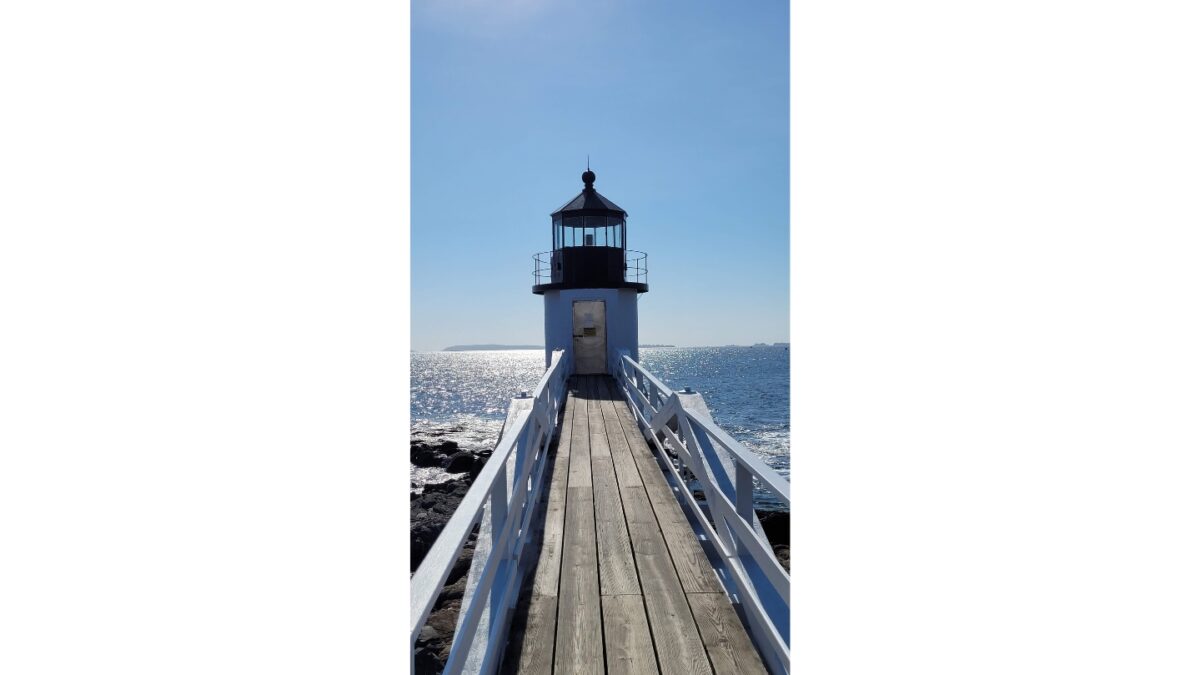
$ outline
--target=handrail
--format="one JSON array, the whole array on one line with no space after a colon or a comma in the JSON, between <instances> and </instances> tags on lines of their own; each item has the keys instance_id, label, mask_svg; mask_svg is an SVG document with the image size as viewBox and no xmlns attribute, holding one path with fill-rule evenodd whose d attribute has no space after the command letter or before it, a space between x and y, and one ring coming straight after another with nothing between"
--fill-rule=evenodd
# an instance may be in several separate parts
<instances>
[{"instance_id":1,"label":"handrail","mask_svg":"<svg viewBox=\"0 0 1200 675\"><path fill-rule=\"evenodd\" d=\"M619 265L614 265L608 269L618 273L625 282L634 283L648 283L647 253L632 249L624 249L623 263ZM554 282L553 255L563 249L539 252L532 255L534 266L532 273L535 285L549 284ZM570 248L605 248L603 247L566 247Z\"/></svg>"},{"instance_id":2,"label":"handrail","mask_svg":"<svg viewBox=\"0 0 1200 675\"><path fill-rule=\"evenodd\" d=\"M764 487L786 506L790 506L790 484L785 478L769 466L760 458L735 440L726 432L709 419L695 416L689 412L689 417L693 422L701 427L724 448L729 451L738 462L743 465L757 478L761 481Z\"/></svg>"},{"instance_id":3,"label":"handrail","mask_svg":"<svg viewBox=\"0 0 1200 675\"><path fill-rule=\"evenodd\" d=\"M691 421L700 426L730 454L738 463L742 465L764 484L762 485L785 505L790 506L790 483L770 467L756 454L746 448L710 419L695 414L689 410L684 410ZM665 402L675 393L640 364L626 354L622 354L622 360L647 382Z\"/></svg>"},{"instance_id":4,"label":"handrail","mask_svg":"<svg viewBox=\"0 0 1200 675\"><path fill-rule=\"evenodd\" d=\"M714 562L726 570L725 585L741 607L751 635L772 672L787 673L789 666L790 575L778 562L753 509L753 493L756 481L785 505L790 505L790 482L714 423L699 393L673 391L623 350L617 371L618 384L648 440L655 446L681 503L693 513L698 531L712 542L719 560ZM700 482L708 509L700 506L683 473L689 472Z\"/></svg>"},{"instance_id":5,"label":"handrail","mask_svg":"<svg viewBox=\"0 0 1200 675\"><path fill-rule=\"evenodd\" d=\"M548 451L555 430L558 414L564 404L570 364L562 349L556 350L531 397L514 399L510 406L512 425L504 432L493 452L411 579L410 624L410 653L470 533L486 511L491 516L482 524L471 572L478 575L476 586L469 586L462 599L459 622L444 673L491 672L505 642L501 636L508 623L521 578L528 565L522 564L521 556L529 534L529 524L540 493ZM485 614L488 625L480 625Z\"/></svg>"}]
</instances>

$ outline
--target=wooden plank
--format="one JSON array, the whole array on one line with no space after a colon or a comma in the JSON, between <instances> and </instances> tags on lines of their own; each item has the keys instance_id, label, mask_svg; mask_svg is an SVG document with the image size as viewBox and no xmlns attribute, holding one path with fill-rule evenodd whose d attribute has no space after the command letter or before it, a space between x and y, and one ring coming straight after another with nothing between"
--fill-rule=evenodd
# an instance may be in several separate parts
<instances>
[{"instance_id":1,"label":"wooden plank","mask_svg":"<svg viewBox=\"0 0 1200 675\"><path fill-rule=\"evenodd\" d=\"M642 437L635 421L627 406L623 406L616 411L634 458L658 523L685 592L723 592L710 563L662 471L646 442Z\"/></svg>"},{"instance_id":2,"label":"wooden plank","mask_svg":"<svg viewBox=\"0 0 1200 675\"><path fill-rule=\"evenodd\" d=\"M697 593L688 595L688 600L714 671L719 675L768 675L766 670L740 619L725 593Z\"/></svg>"},{"instance_id":3,"label":"wooden plank","mask_svg":"<svg viewBox=\"0 0 1200 675\"><path fill-rule=\"evenodd\" d=\"M503 673L540 674L551 675L553 668L554 644L557 596L526 596L515 609L509 643L504 662L498 672Z\"/></svg>"},{"instance_id":4,"label":"wooden plank","mask_svg":"<svg viewBox=\"0 0 1200 675\"><path fill-rule=\"evenodd\" d=\"M606 466L598 461L593 463L593 492L601 589L602 595L637 594L641 592L630 539L620 494L611 463Z\"/></svg>"},{"instance_id":5,"label":"wooden plank","mask_svg":"<svg viewBox=\"0 0 1200 675\"><path fill-rule=\"evenodd\" d=\"M645 599L645 605L661 672L671 674L711 673L700 636L664 541L660 533L644 488L630 487L620 489L625 509L637 567Z\"/></svg>"},{"instance_id":6,"label":"wooden plank","mask_svg":"<svg viewBox=\"0 0 1200 675\"><path fill-rule=\"evenodd\" d=\"M572 417L576 403L573 398L568 398L564 407L563 421L556 447L548 460L553 462L546 496L544 525L541 537L540 551L533 577L532 594L540 596L556 596L558 591L559 573L561 565L561 555L571 442Z\"/></svg>"},{"instance_id":7,"label":"wooden plank","mask_svg":"<svg viewBox=\"0 0 1200 675\"><path fill-rule=\"evenodd\" d=\"M562 569L560 579L557 634L555 653L555 671L565 673L599 673L603 671L603 651L595 527L591 487L568 487ZM573 465L579 448L572 444Z\"/></svg>"},{"instance_id":8,"label":"wooden plank","mask_svg":"<svg viewBox=\"0 0 1200 675\"><path fill-rule=\"evenodd\" d=\"M700 545L696 535L689 526L682 528L663 524L660 520L660 526L667 546L685 592L722 592L722 588L708 559ZM677 505L672 508L678 509Z\"/></svg>"},{"instance_id":9,"label":"wooden plank","mask_svg":"<svg viewBox=\"0 0 1200 675\"><path fill-rule=\"evenodd\" d=\"M589 442L588 401L586 395L586 379L575 376L572 380L572 389L568 399L575 399L572 421L571 440L572 453L569 474L568 487L591 487L591 475Z\"/></svg>"},{"instance_id":10,"label":"wooden plank","mask_svg":"<svg viewBox=\"0 0 1200 675\"><path fill-rule=\"evenodd\" d=\"M619 485L623 487L641 485L642 481L630 448L630 442L626 437L620 421L617 416L617 406L627 409L627 404L617 390L614 379L607 378L605 384L606 400L602 402L602 416ZM640 434L637 440L641 441Z\"/></svg>"},{"instance_id":11,"label":"wooden plank","mask_svg":"<svg viewBox=\"0 0 1200 675\"><path fill-rule=\"evenodd\" d=\"M658 672L654 650L646 615L642 596L637 595L602 596L604 628L605 654L608 673L638 675Z\"/></svg>"},{"instance_id":12,"label":"wooden plank","mask_svg":"<svg viewBox=\"0 0 1200 675\"><path fill-rule=\"evenodd\" d=\"M545 528L542 535L539 555L533 577L531 593L537 596L557 596L563 542L565 505L562 501L547 501L545 513Z\"/></svg>"},{"instance_id":13,"label":"wooden plank","mask_svg":"<svg viewBox=\"0 0 1200 675\"><path fill-rule=\"evenodd\" d=\"M597 405L589 405L589 418L592 461L592 481L597 540L601 595L640 594L640 588L616 477L601 414L603 410ZM593 377L589 385L589 394L596 396L604 384Z\"/></svg>"},{"instance_id":14,"label":"wooden plank","mask_svg":"<svg viewBox=\"0 0 1200 675\"><path fill-rule=\"evenodd\" d=\"M593 460L599 456L604 458L611 462L608 439L603 421L602 407L603 399L606 394L606 385L598 377L588 377L585 391L588 402L589 444Z\"/></svg>"},{"instance_id":15,"label":"wooden plank","mask_svg":"<svg viewBox=\"0 0 1200 675\"><path fill-rule=\"evenodd\" d=\"M592 467L592 486L596 506L595 508L597 520L614 520L624 522L619 490L611 462L601 459L594 459Z\"/></svg>"},{"instance_id":16,"label":"wooden plank","mask_svg":"<svg viewBox=\"0 0 1200 675\"><path fill-rule=\"evenodd\" d=\"M600 595L611 596L641 595L642 590L637 581L637 568L634 564L634 551L629 539L629 532L625 530L625 520L618 515L616 519L596 520L596 538L599 544L600 572Z\"/></svg>"},{"instance_id":17,"label":"wooden plank","mask_svg":"<svg viewBox=\"0 0 1200 675\"><path fill-rule=\"evenodd\" d=\"M550 483L549 499L565 502L570 451L572 439L573 420L575 412L576 402L574 397L568 396L563 405L562 425L560 430L554 457L555 462Z\"/></svg>"}]
</instances>

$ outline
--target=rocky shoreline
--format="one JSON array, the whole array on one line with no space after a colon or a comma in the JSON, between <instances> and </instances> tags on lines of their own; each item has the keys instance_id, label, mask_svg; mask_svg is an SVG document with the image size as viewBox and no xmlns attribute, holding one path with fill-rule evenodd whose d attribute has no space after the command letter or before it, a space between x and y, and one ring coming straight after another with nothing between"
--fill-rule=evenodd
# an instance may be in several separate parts
<instances>
[{"instance_id":1,"label":"rocky shoreline","mask_svg":"<svg viewBox=\"0 0 1200 675\"><path fill-rule=\"evenodd\" d=\"M456 442L445 438L446 431L435 431L412 439L410 443L410 460L415 467L437 470L448 475L448 480L418 484L414 480L410 485L411 572L417 569L491 454L491 450L469 451L461 449ZM472 532L452 569L414 648L415 674L440 674L448 656L475 546L477 532ZM766 535L783 567L790 570L789 512L783 511L757 511Z\"/></svg>"},{"instance_id":2,"label":"rocky shoreline","mask_svg":"<svg viewBox=\"0 0 1200 675\"><path fill-rule=\"evenodd\" d=\"M783 568L790 573L790 511L771 511L755 510L763 527L767 539L771 544L777 559Z\"/></svg>"},{"instance_id":3,"label":"rocky shoreline","mask_svg":"<svg viewBox=\"0 0 1200 675\"><path fill-rule=\"evenodd\" d=\"M446 481L410 485L411 572L417 569L486 462L492 451L473 452L461 450L456 442L446 439L438 432L427 437L413 438L410 443L410 462L416 467L439 469L450 475ZM449 575L442 591L414 647L415 673L440 673L447 659L475 546L477 532L472 532Z\"/></svg>"}]
</instances>

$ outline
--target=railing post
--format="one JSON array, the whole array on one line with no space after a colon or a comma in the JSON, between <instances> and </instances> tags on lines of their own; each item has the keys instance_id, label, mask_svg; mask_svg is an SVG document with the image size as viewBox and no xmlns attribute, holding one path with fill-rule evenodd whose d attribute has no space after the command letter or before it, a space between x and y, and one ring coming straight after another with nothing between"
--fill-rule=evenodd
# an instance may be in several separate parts
<instances>
[{"instance_id":1,"label":"railing post","mask_svg":"<svg viewBox=\"0 0 1200 675\"><path fill-rule=\"evenodd\" d=\"M756 520L756 515L753 506L753 475L742 462L736 460L735 492L736 502L735 507L737 516L749 525L752 530ZM737 540L739 554L748 546Z\"/></svg>"},{"instance_id":2,"label":"railing post","mask_svg":"<svg viewBox=\"0 0 1200 675\"><path fill-rule=\"evenodd\" d=\"M501 538L503 531L503 527L508 515L508 501L511 477L506 475L501 479L496 481L490 491L491 533L493 553L497 552L502 543Z\"/></svg>"}]
</instances>

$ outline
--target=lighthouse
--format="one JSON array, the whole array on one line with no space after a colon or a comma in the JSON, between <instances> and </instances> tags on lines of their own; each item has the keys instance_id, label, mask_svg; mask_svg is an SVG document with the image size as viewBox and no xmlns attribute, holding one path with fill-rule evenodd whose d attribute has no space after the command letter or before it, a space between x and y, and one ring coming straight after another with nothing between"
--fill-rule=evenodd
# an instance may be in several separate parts
<instances>
[{"instance_id":1,"label":"lighthouse","mask_svg":"<svg viewBox=\"0 0 1200 675\"><path fill-rule=\"evenodd\" d=\"M554 350L564 350L571 361L573 374L614 374L618 366L619 353L626 351L636 360L638 356L638 296L648 291L646 253L627 249L627 212L595 190L596 174L589 169L582 174L583 190L551 215L552 250L534 255L535 262L533 293L543 296L545 317L545 355L548 368Z\"/></svg>"}]
</instances>

